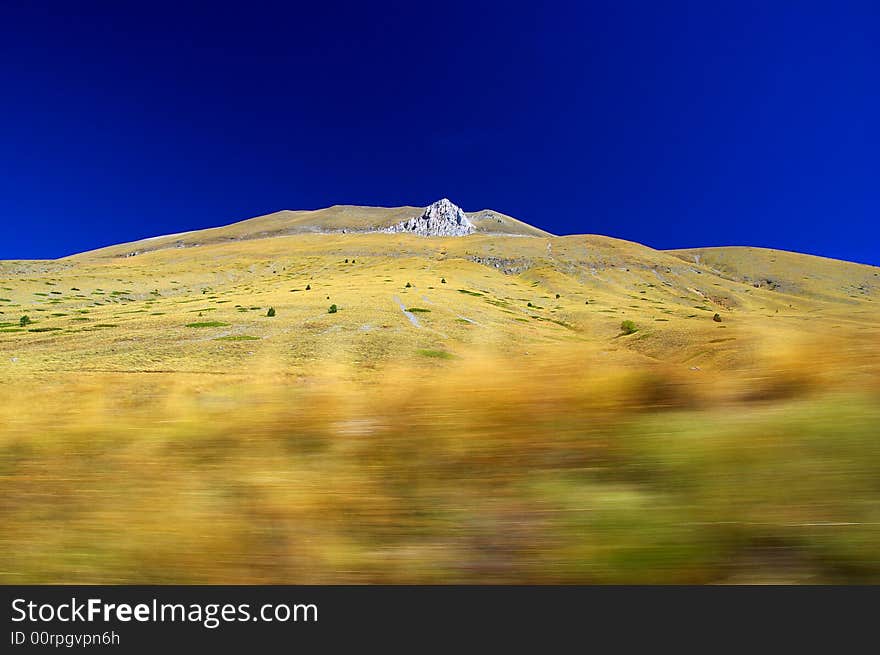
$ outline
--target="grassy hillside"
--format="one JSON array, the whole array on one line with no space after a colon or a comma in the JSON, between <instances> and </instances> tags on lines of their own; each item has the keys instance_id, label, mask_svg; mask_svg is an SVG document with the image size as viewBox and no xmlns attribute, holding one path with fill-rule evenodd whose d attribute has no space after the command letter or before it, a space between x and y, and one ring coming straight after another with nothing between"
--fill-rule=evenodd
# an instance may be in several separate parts
<instances>
[{"instance_id":1,"label":"grassy hillside","mask_svg":"<svg viewBox=\"0 0 880 655\"><path fill-rule=\"evenodd\" d=\"M304 234L164 249L125 258L103 251L52 262L3 262L0 267L3 283L0 352L18 371L91 370L230 370L259 357L271 358L295 372L328 362L355 366L356 375L364 375L383 362L416 357L421 350L442 351L456 357L489 347L522 357L536 344L601 344L610 359L624 364L655 360L705 368L747 365L755 349L810 337L858 343L877 335L880 291L876 268L772 251L703 251L698 264L690 253L663 253L629 242L595 236L531 238L476 235L465 238L434 238L381 234ZM621 336L621 322L632 321L638 331ZM24 314L33 322L24 328L17 323Z\"/></svg>"},{"instance_id":2,"label":"grassy hillside","mask_svg":"<svg viewBox=\"0 0 880 655\"><path fill-rule=\"evenodd\" d=\"M0 521L0 582L268 582L563 581L568 582L879 581L880 565L877 422L880 412L880 279L874 267L761 249L719 248L661 252L633 243L599 236L507 236L485 232L456 239L357 231L409 217L416 209L334 207L314 212L282 212L221 228L118 246L55 261L0 262ZM478 212L468 217L520 232L530 231L509 217Z\"/></svg>"},{"instance_id":3,"label":"grassy hillside","mask_svg":"<svg viewBox=\"0 0 880 655\"><path fill-rule=\"evenodd\" d=\"M112 246L88 253L87 257L128 256L168 248L182 248L291 235L321 233L354 233L384 229L420 214L423 210L417 207L407 206L393 208L337 205L324 209L295 211L285 210L214 228L154 237L126 244ZM546 232L502 213L487 209L465 214L475 226L478 233L526 236L552 236Z\"/></svg>"}]
</instances>

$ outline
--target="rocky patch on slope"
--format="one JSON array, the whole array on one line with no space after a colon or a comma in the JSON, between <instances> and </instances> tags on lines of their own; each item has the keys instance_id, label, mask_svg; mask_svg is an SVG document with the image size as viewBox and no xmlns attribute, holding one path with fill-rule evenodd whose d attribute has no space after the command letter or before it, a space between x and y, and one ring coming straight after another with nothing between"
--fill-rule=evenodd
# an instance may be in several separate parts
<instances>
[{"instance_id":1,"label":"rocky patch on slope","mask_svg":"<svg viewBox=\"0 0 880 655\"><path fill-rule=\"evenodd\" d=\"M420 216L414 217L390 227L386 231L392 233L399 233L403 232L425 236L464 236L475 232L475 227L460 208L447 199L443 198L427 207Z\"/></svg>"}]
</instances>

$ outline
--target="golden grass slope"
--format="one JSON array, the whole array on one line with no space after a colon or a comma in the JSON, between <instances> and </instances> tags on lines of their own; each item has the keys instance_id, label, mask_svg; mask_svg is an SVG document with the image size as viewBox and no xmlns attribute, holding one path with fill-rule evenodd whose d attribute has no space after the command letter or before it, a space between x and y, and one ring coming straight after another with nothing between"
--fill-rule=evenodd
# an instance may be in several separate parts
<instances>
[{"instance_id":1,"label":"golden grass slope","mask_svg":"<svg viewBox=\"0 0 880 655\"><path fill-rule=\"evenodd\" d=\"M519 237L479 234L468 237L426 238L402 234L366 233L302 234L224 241L204 240L204 245L158 249L127 258L130 244L51 262L3 262L0 266L0 375L29 371L187 371L228 372L250 366L255 359L271 359L295 376L335 361L363 375L392 360L443 360L489 349L524 358L535 346L548 343L599 345L611 363L640 364L660 361L701 368L746 366L757 349L818 337L855 344L877 337L880 290L876 268L775 251L728 250L661 252L630 242L598 236ZM622 336L620 326L625 319L636 323L637 333ZM23 327L18 322L26 314L33 323Z\"/></svg>"}]
</instances>

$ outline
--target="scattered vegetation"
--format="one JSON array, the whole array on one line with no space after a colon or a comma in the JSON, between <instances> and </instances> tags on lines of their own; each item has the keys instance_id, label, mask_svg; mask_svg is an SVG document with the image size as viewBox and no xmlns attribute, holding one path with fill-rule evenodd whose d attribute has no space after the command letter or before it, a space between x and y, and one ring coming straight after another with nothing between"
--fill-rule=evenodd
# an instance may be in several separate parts
<instances>
[{"instance_id":1,"label":"scattered vegetation","mask_svg":"<svg viewBox=\"0 0 880 655\"><path fill-rule=\"evenodd\" d=\"M450 353L445 351L432 349L418 349L417 353L425 357L431 358L446 359L452 359L453 355Z\"/></svg>"},{"instance_id":2,"label":"scattered vegetation","mask_svg":"<svg viewBox=\"0 0 880 655\"><path fill-rule=\"evenodd\" d=\"M19 322L19 326L21 327L25 327L28 325L32 324L32 321L29 316L25 315L20 318Z\"/></svg>"},{"instance_id":3,"label":"scattered vegetation","mask_svg":"<svg viewBox=\"0 0 880 655\"><path fill-rule=\"evenodd\" d=\"M218 321L209 321L205 322L196 322L187 324L186 327L191 328L205 328L220 327L224 327L229 325L229 323L222 322Z\"/></svg>"},{"instance_id":4,"label":"scattered vegetation","mask_svg":"<svg viewBox=\"0 0 880 655\"><path fill-rule=\"evenodd\" d=\"M338 309L336 304L331 304L328 310L328 313L332 314L337 313Z\"/></svg>"},{"instance_id":5,"label":"scattered vegetation","mask_svg":"<svg viewBox=\"0 0 880 655\"><path fill-rule=\"evenodd\" d=\"M620 326L620 329L623 335L629 335L633 334L638 331L636 324L631 320L623 320Z\"/></svg>"},{"instance_id":6,"label":"scattered vegetation","mask_svg":"<svg viewBox=\"0 0 880 655\"><path fill-rule=\"evenodd\" d=\"M266 316L269 317L275 317L276 315L276 311L274 307L270 307L267 312Z\"/></svg>"}]
</instances>

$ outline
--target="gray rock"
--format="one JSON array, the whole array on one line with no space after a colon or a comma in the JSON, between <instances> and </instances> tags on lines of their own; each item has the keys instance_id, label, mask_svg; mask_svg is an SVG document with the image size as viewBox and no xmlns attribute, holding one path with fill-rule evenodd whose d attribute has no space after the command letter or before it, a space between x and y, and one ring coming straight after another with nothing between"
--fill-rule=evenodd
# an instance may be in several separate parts
<instances>
[{"instance_id":1,"label":"gray rock","mask_svg":"<svg viewBox=\"0 0 880 655\"><path fill-rule=\"evenodd\" d=\"M460 208L444 197L426 208L420 216L409 219L391 227L385 231L392 233L409 233L424 236L464 236L475 232L475 227L467 218Z\"/></svg>"}]
</instances>

